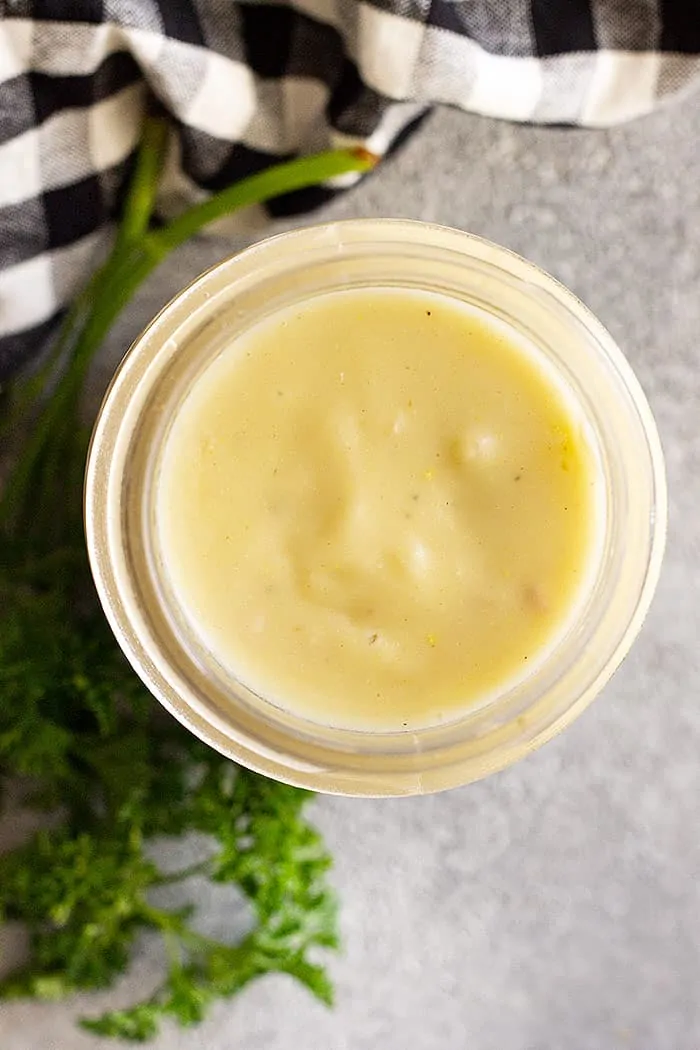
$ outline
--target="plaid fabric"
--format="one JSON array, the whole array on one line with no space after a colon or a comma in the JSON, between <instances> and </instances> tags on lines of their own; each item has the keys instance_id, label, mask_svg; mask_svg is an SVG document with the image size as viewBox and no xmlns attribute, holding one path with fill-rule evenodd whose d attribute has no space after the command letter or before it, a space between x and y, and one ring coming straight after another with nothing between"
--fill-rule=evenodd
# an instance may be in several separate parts
<instances>
[{"instance_id":1,"label":"plaid fabric","mask_svg":"<svg viewBox=\"0 0 700 1050\"><path fill-rule=\"evenodd\" d=\"M170 212L281 158L351 142L384 156L436 102L510 120L600 127L639 116L700 80L700 5L697 0L283 0L273 4L243 0L0 0L0 381L37 352L58 315L82 283L106 241L149 100L156 100L171 116L174 130L161 207ZM277 215L307 210L340 190L326 187L275 201L268 210Z\"/></svg>"}]
</instances>

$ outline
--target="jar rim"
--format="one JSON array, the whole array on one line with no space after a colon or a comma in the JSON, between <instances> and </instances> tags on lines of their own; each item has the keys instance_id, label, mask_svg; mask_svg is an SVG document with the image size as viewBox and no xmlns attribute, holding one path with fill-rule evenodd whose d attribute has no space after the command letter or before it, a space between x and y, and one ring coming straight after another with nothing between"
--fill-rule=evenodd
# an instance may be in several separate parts
<instances>
[{"instance_id":1,"label":"jar rim","mask_svg":"<svg viewBox=\"0 0 700 1050\"><path fill-rule=\"evenodd\" d=\"M541 269L507 249L461 231L410 220L364 219L306 227L266 239L204 272L166 306L127 352L103 401L93 433L86 474L85 519L89 556L99 596L120 646L150 691L190 730L230 758L277 779L327 792L360 795L390 795L422 793L467 783L506 766L558 733L587 706L619 665L641 627L659 576L666 530L667 498L661 445L651 411L632 369L606 330L575 295ZM430 266L443 282L471 279L469 295L489 296L489 282L500 280L504 302L509 295L531 327L555 325L571 354L560 366L579 369L585 395L586 352L597 367L595 394L607 411L599 421L610 466L609 486L617 508L616 534L607 538L606 571L598 598L598 621L588 623L587 643L599 645L599 653L576 652L550 674L549 685L507 709L458 720L459 734L450 725L406 734L365 734L373 745L365 747L355 731L315 728L316 741L284 711L273 725L257 708L213 702L206 670L177 650L177 639L167 638L168 617L160 607L162 594L148 584L149 557L144 507L149 474L134 437L167 399L164 390L195 340L213 340L218 316L234 302L252 304L241 320L242 330L259 320L261 310L276 311L274 295L284 295L292 273L303 291L303 280L338 280L354 266L374 271L390 259L403 279L427 290L425 268ZM147 446L152 434L145 430L140 443Z\"/></svg>"}]
</instances>

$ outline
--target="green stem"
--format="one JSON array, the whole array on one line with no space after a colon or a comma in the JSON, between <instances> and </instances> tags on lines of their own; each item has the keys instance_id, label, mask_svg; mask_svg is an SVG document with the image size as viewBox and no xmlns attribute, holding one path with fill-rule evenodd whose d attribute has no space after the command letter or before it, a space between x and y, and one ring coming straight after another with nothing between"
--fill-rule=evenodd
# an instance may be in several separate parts
<instances>
[{"instance_id":1,"label":"green stem","mask_svg":"<svg viewBox=\"0 0 700 1050\"><path fill-rule=\"evenodd\" d=\"M99 270L76 298L63 320L55 342L47 358L33 375L24 380L21 386L12 388L12 401L7 415L0 425L0 436L13 431L49 384L52 374L58 366L76 330L84 322L100 271Z\"/></svg>"},{"instance_id":2,"label":"green stem","mask_svg":"<svg viewBox=\"0 0 700 1050\"><path fill-rule=\"evenodd\" d=\"M212 948L217 949L226 948L223 943L202 934L191 928L185 920L180 916L144 903L140 910L140 918L145 924L155 928L165 937L177 936L185 943L203 948Z\"/></svg>"},{"instance_id":3,"label":"green stem","mask_svg":"<svg viewBox=\"0 0 700 1050\"><path fill-rule=\"evenodd\" d=\"M114 252L90 284L94 295L92 306L73 346L70 363L42 408L22 449L22 456L7 480L0 499L0 526L23 524L23 507L29 520L34 519L34 512L29 505L29 496L32 491L41 492L41 502L47 503L45 491L35 485L40 460L50 442L56 442L54 452L57 457L65 446L60 434L64 433L68 444L77 425L73 407L77 408L77 402L85 373L95 350L99 346L114 320L127 300L120 301L114 290L113 271L121 275L124 265L120 256ZM154 263L142 273L141 269L131 268L127 280L133 287L129 294L129 299L143 278L153 267ZM42 392L43 384L36 392L35 397Z\"/></svg>"},{"instance_id":4,"label":"green stem","mask_svg":"<svg viewBox=\"0 0 700 1050\"><path fill-rule=\"evenodd\" d=\"M198 205L194 206L160 230L149 233L147 239L151 247L161 258L213 221L244 207L260 203L278 196L324 182L332 178L352 172L367 172L376 162L376 158L364 150L338 150L301 158L277 165L223 190Z\"/></svg>"},{"instance_id":5,"label":"green stem","mask_svg":"<svg viewBox=\"0 0 700 1050\"><path fill-rule=\"evenodd\" d=\"M34 516L29 501L40 460L49 442L57 440L61 425L66 426L66 448L69 444L68 433L76 424L77 404L89 363L121 311L131 299L140 285L171 251L213 221L242 208L352 172L368 171L376 160L365 151L332 151L283 163L235 184L193 207L161 229L148 232L147 227L154 203L167 137L167 128L157 120L147 122L120 230L110 255L75 303L50 360L51 369L68 353L69 364L38 418L18 464L12 472L0 500L0 526L24 524ZM22 397L23 411L43 393L50 373L45 367L27 385ZM46 470L55 470L58 448L55 455ZM79 332L70 350L69 345L77 327Z\"/></svg>"},{"instance_id":6,"label":"green stem","mask_svg":"<svg viewBox=\"0 0 700 1050\"><path fill-rule=\"evenodd\" d=\"M125 246L138 240L147 230L155 204L161 170L164 162L168 137L168 126L162 121L150 118L145 121L143 136L140 144L121 223L119 228L115 245L115 252L119 252Z\"/></svg>"}]
</instances>

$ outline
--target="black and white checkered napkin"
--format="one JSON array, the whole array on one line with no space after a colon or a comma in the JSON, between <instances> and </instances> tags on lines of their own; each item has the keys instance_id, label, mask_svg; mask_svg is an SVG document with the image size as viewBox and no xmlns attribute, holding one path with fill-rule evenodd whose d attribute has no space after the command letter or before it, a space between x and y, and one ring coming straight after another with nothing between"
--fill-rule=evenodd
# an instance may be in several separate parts
<instances>
[{"instance_id":1,"label":"black and white checkered napkin","mask_svg":"<svg viewBox=\"0 0 700 1050\"><path fill-rule=\"evenodd\" d=\"M383 156L435 102L514 121L603 126L640 116L700 79L700 7L697 0L279 0L275 4L240 0L0 0L0 380L39 350L51 326L81 284L104 243L150 96L171 114L174 131L161 207L169 212L287 156L358 143ZM274 202L268 209L275 215L308 209L339 190L324 187Z\"/></svg>"}]
</instances>

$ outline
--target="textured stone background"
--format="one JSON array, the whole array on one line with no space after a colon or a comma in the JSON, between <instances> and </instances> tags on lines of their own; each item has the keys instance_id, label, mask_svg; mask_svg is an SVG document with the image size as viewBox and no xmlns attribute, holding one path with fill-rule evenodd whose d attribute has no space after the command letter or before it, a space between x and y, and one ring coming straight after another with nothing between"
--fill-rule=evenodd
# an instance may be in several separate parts
<instances>
[{"instance_id":1,"label":"textured stone background","mask_svg":"<svg viewBox=\"0 0 700 1050\"><path fill-rule=\"evenodd\" d=\"M700 97L623 128L601 132L514 127L445 110L434 115L407 148L358 190L323 213L328 218L374 215L420 217L464 228L509 246L553 272L591 306L626 350L651 400L666 448L671 501L669 549L658 595L638 645L598 702L566 733L518 766L477 785L440 796L400 801L319 800L314 811L337 857L335 878L342 897L345 955L333 962L339 1006L329 1013L283 977L262 981L233 1003L218 1005L205 1025L186 1034L169 1027L155 1045L160 1050L637 1050L696 1050L700 1045L700 629L698 598L700 582ZM74 1029L75 1013L128 1002L155 980L155 948L146 942L131 974L111 993L67 1005L11 1004L0 1009L0 1046L5 1050L92 1050L107 1045ZM188 246L151 281L116 332L94 383L97 392L122 350L156 309L202 268L242 243L236 239ZM215 897L201 897L202 921L215 928L238 922Z\"/></svg>"}]
</instances>

